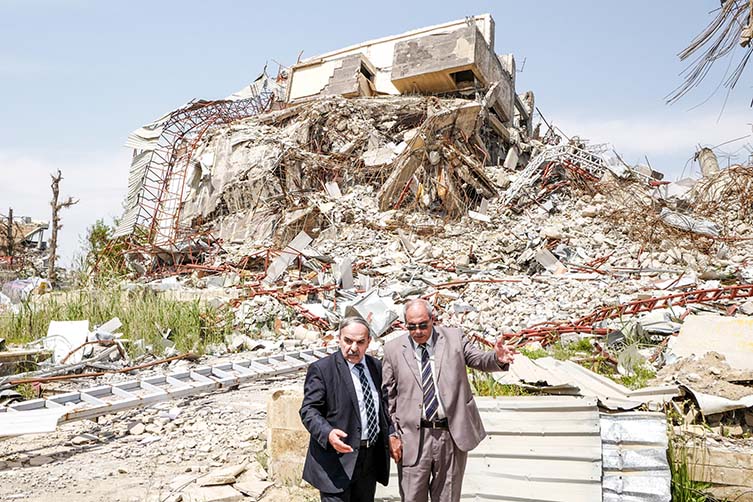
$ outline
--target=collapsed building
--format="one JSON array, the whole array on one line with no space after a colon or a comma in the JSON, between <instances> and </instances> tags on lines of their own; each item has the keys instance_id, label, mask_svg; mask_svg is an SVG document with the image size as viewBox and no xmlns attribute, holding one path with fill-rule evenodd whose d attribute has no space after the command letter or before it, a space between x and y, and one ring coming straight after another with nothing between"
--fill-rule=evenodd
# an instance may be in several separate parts
<instances>
[{"instance_id":1,"label":"collapsed building","mask_svg":"<svg viewBox=\"0 0 753 502\"><path fill-rule=\"evenodd\" d=\"M132 258L148 258L170 263L187 260L187 255L205 253L212 238L228 243L286 244L300 229L315 234L326 227L324 214L307 202L313 194L341 186L364 185L377 189L380 209L418 209L454 219L499 195L486 167L525 162L533 150L533 93L516 94L514 56L498 56L494 49L494 21L490 15L482 15L368 42L299 62L273 78L263 75L249 87L221 101L195 101L139 129L130 135L127 145L134 149L125 213L115 235L130 238Z\"/></svg>"},{"instance_id":2,"label":"collapsed building","mask_svg":"<svg viewBox=\"0 0 753 502\"><path fill-rule=\"evenodd\" d=\"M13 217L12 209L7 216L0 214L0 269L9 270L17 270L21 268L28 262L34 262L40 270L43 265L43 260L47 246L47 242L45 238L45 231L49 229L49 223L45 221L34 220L29 217Z\"/></svg>"}]
</instances>

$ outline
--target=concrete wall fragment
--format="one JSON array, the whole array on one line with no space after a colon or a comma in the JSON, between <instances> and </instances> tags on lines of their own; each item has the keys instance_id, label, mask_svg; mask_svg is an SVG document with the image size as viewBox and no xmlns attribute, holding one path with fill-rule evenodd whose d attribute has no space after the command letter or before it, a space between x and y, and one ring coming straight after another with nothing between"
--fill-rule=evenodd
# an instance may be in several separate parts
<instances>
[{"instance_id":1,"label":"concrete wall fragment","mask_svg":"<svg viewBox=\"0 0 753 502\"><path fill-rule=\"evenodd\" d=\"M494 48L494 21L489 13L477 16L414 30L402 34L369 41L341 49L305 60L291 68L288 90L287 101L292 103L304 101L320 94L329 85L339 79L334 73L339 70L345 75L349 75L348 65L352 64L345 58L355 55L362 55L364 60L373 67L375 73L371 81L375 94L389 94L396 95L401 93L392 83L391 72L396 45L400 42L433 34L443 34L471 26L477 28L487 47ZM498 59L491 51L491 57L499 63ZM364 84L363 79L358 78L360 85ZM333 93L338 86L334 86L330 89Z\"/></svg>"},{"instance_id":2,"label":"concrete wall fragment","mask_svg":"<svg viewBox=\"0 0 753 502\"><path fill-rule=\"evenodd\" d=\"M301 481L303 468L309 441L309 433L304 427L300 419L299 412L303 397L302 389L289 389L275 392L267 402L267 449L269 457L268 468L270 476L278 482L298 485Z\"/></svg>"}]
</instances>

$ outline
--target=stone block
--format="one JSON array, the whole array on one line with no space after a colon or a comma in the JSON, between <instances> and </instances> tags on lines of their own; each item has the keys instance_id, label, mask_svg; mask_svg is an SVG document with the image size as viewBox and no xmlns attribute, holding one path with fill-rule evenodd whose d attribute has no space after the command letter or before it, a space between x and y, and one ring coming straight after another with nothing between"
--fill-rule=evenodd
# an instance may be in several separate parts
<instances>
[{"instance_id":1,"label":"stone block","mask_svg":"<svg viewBox=\"0 0 753 502\"><path fill-rule=\"evenodd\" d=\"M281 483L297 485L300 481L310 436L300 420L299 411L303 397L302 388L277 391L273 394L267 404L267 437L268 469L271 478Z\"/></svg>"}]
</instances>

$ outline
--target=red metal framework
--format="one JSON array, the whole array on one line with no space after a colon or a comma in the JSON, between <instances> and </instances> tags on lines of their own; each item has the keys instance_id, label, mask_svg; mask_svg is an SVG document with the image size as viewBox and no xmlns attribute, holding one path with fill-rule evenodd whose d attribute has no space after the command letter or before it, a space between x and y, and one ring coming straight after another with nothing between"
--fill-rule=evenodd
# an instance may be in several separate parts
<instances>
[{"instance_id":1,"label":"red metal framework","mask_svg":"<svg viewBox=\"0 0 753 502\"><path fill-rule=\"evenodd\" d=\"M603 320L650 311L661 308L667 308L673 306L682 306L695 303L707 303L753 297L753 284L746 284L713 289L697 290L630 302L615 306L601 308L575 322L578 325L592 325Z\"/></svg>"},{"instance_id":2,"label":"red metal framework","mask_svg":"<svg viewBox=\"0 0 753 502\"><path fill-rule=\"evenodd\" d=\"M165 249L171 249L176 239L183 233L191 233L189 228L180 229L180 213L183 200L186 174L191 163L194 153L202 138L214 127L269 111L276 101L276 93L270 88L265 87L259 92L254 92L252 87L252 97L236 100L194 101L171 113L162 126L162 130L155 149L151 151L144 171L138 205L139 207L134 227L146 230L141 244L148 244Z\"/></svg>"},{"instance_id":3,"label":"red metal framework","mask_svg":"<svg viewBox=\"0 0 753 502\"><path fill-rule=\"evenodd\" d=\"M598 336L604 336L610 331L606 328L597 328L592 325L604 320L633 315L658 309L697 303L708 303L753 297L753 283L712 289L698 290L630 302L619 305L599 308L590 314L572 322L547 322L524 329L514 333L506 333L502 335L506 340L517 346L524 345L531 342L538 341L545 345L557 341L563 333L586 333Z\"/></svg>"}]
</instances>

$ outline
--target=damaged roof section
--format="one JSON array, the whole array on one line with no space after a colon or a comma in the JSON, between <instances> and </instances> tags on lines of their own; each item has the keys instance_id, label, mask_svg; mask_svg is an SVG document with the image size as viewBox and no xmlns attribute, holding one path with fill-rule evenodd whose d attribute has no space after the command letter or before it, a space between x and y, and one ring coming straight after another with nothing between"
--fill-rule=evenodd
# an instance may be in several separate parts
<instances>
[{"instance_id":1,"label":"damaged roof section","mask_svg":"<svg viewBox=\"0 0 753 502\"><path fill-rule=\"evenodd\" d=\"M292 104L320 96L342 95L349 97L360 81L365 81L370 93L361 95L423 94L453 91L490 85L503 77L503 64L494 52L494 21L489 13L365 42L308 59L292 66L287 98ZM503 56L508 80L514 79L514 62L511 56Z\"/></svg>"}]
</instances>

